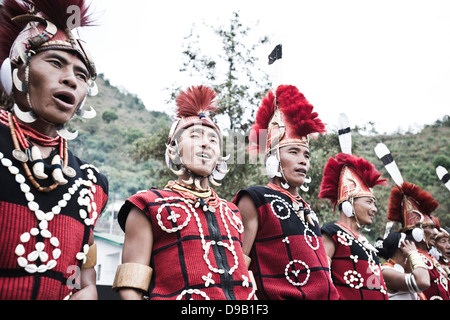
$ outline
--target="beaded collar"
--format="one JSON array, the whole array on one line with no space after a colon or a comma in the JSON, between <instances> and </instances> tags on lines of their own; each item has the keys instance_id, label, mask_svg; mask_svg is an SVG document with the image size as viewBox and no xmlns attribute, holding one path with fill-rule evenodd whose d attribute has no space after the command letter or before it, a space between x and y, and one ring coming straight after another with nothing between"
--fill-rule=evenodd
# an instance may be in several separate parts
<instances>
[{"instance_id":1,"label":"beaded collar","mask_svg":"<svg viewBox=\"0 0 450 320\"><path fill-rule=\"evenodd\" d=\"M60 185L69 183L63 176L63 174L71 178L75 177L76 173L74 169L68 166L68 152L67 141L59 136L54 138L45 135L24 124L18 122L16 118L13 114L4 110L0 110L0 122L10 128L11 137L14 145L14 149L12 153L13 157L21 163L26 173L27 178L38 191L47 193L52 191ZM47 175L44 172L44 163L38 147L34 146L32 142L45 147L55 147L59 148L57 154L53 156L52 165L52 176L55 182L54 184L48 187L42 187L35 179L46 179ZM30 163L32 170L30 170L28 163Z\"/></svg>"},{"instance_id":2,"label":"beaded collar","mask_svg":"<svg viewBox=\"0 0 450 320\"><path fill-rule=\"evenodd\" d=\"M211 187L206 191L184 185L176 181L169 181L166 187L173 191L178 193L186 199L190 199L196 202L199 200L204 200L200 202L206 202L209 207L214 207L214 208L218 207L220 203L220 199Z\"/></svg>"},{"instance_id":3,"label":"beaded collar","mask_svg":"<svg viewBox=\"0 0 450 320\"><path fill-rule=\"evenodd\" d=\"M266 185L266 187L284 194L285 195L289 197L292 201L293 202L298 204L302 203L307 206L308 209L311 209L307 202L302 199L300 195L295 196L286 190L282 188L271 182L270 183Z\"/></svg>"}]
</instances>

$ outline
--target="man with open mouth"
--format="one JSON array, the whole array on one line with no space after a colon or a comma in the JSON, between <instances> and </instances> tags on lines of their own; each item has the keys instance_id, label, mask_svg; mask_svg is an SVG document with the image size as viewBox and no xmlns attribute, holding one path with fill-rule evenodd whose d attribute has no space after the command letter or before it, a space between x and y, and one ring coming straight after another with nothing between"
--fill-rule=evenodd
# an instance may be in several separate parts
<instances>
[{"instance_id":1,"label":"man with open mouth","mask_svg":"<svg viewBox=\"0 0 450 320\"><path fill-rule=\"evenodd\" d=\"M275 92L270 91L264 99L256 115L256 121L250 136L249 153L253 156L260 152L264 155L267 172L271 181L265 186L253 186L239 191L233 201L237 204L243 218L244 226L244 252L250 262L250 267L256 279L258 299L279 300L338 300L338 293L331 280L329 267L317 217L310 205L300 195L298 189L305 183L310 166L309 134L325 132L325 127L314 111L313 107L295 86L281 84Z\"/></svg>"},{"instance_id":2,"label":"man with open mouth","mask_svg":"<svg viewBox=\"0 0 450 320\"><path fill-rule=\"evenodd\" d=\"M1 106L0 121L0 229L9 231L0 234L0 299L40 300L85 299L96 299L96 248L93 235L94 226L107 201L108 187L107 179L93 166L82 161L68 149L68 140L74 139L78 135L69 131L64 127L75 115L88 119L95 117L95 110L83 107L87 96L97 92L95 84L96 72L94 64L81 40L76 38L71 29L91 24L89 6L82 0L29 0L25 1L5 0L0 15ZM69 27L73 8L77 8L79 24Z\"/></svg>"},{"instance_id":3,"label":"man with open mouth","mask_svg":"<svg viewBox=\"0 0 450 320\"><path fill-rule=\"evenodd\" d=\"M153 189L135 195L129 198L119 212L119 224L125 232L125 240L123 250L123 262L117 270L113 288L118 291L122 299L140 299L145 298L163 300L242 300L253 299L255 291L242 250L243 226L238 208L232 203L219 198L209 184L219 185L217 181L223 179L227 171L226 158L222 156L223 146L221 129L208 117L208 112L216 110L215 92L206 86L194 86L180 93L176 101L178 109L178 120L174 122L167 141L166 162L170 170L179 178L175 181L169 181L165 189Z\"/></svg>"}]
</instances>

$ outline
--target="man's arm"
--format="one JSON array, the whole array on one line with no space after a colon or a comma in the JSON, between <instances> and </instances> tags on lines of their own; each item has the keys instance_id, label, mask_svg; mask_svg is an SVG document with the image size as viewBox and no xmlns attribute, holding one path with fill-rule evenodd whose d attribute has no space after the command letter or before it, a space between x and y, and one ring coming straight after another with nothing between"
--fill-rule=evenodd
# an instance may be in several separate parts
<instances>
[{"instance_id":1,"label":"man's arm","mask_svg":"<svg viewBox=\"0 0 450 320\"><path fill-rule=\"evenodd\" d=\"M258 230L259 225L258 214L257 210L252 199L249 195L245 195L240 198L238 205L244 227L243 240L243 253L248 256L249 256L251 250Z\"/></svg>"},{"instance_id":2,"label":"man's arm","mask_svg":"<svg viewBox=\"0 0 450 320\"><path fill-rule=\"evenodd\" d=\"M125 228L125 239L122 254L122 264L133 263L146 266L149 266L151 257L151 253L153 245L153 235L151 223L147 217L137 207L133 207L130 211L127 218ZM119 294L121 299L126 300L142 300L143 292L137 289L124 287L126 288L119 288Z\"/></svg>"}]
</instances>

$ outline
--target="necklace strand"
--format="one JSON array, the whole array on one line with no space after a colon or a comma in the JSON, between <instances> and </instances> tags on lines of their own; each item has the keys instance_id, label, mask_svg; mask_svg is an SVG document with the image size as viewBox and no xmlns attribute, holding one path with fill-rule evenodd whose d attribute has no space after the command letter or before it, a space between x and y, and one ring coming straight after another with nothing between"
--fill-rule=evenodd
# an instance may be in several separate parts
<instances>
[{"instance_id":1,"label":"necklace strand","mask_svg":"<svg viewBox=\"0 0 450 320\"><path fill-rule=\"evenodd\" d=\"M54 190L58 187L59 183L55 183L48 187L43 187L37 182L28 166L27 162L21 162L22 166L24 169L28 179L32 184L38 191L48 193ZM20 140L17 135L17 131L14 124L15 117L10 113L8 113L8 123L10 130L11 135L13 142L15 150L21 150L20 145L21 145ZM63 156L62 158L64 162L63 166L66 167L68 159L67 154L67 143L64 139L60 139L60 155L62 152ZM3 111L2 114L3 117Z\"/></svg>"}]
</instances>

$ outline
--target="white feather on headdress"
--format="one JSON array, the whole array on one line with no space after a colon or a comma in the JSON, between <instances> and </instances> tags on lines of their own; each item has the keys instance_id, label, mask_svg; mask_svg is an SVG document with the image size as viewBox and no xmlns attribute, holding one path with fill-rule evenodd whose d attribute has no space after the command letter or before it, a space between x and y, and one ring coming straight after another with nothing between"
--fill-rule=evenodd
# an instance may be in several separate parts
<instances>
[{"instance_id":1,"label":"white feather on headdress","mask_svg":"<svg viewBox=\"0 0 450 320\"><path fill-rule=\"evenodd\" d=\"M339 117L338 124L338 130L340 146L343 153L351 155L352 153L352 141L351 130L349 121L347 117L343 112Z\"/></svg>"},{"instance_id":2,"label":"white feather on headdress","mask_svg":"<svg viewBox=\"0 0 450 320\"><path fill-rule=\"evenodd\" d=\"M382 160L383 164L395 183L399 186L401 186L404 182L404 181L395 161L386 145L382 143L379 143L374 149L376 154L380 160Z\"/></svg>"},{"instance_id":3,"label":"white feather on headdress","mask_svg":"<svg viewBox=\"0 0 450 320\"><path fill-rule=\"evenodd\" d=\"M438 166L436 169L436 172L439 178L450 191L450 177L447 169L442 166Z\"/></svg>"}]
</instances>

